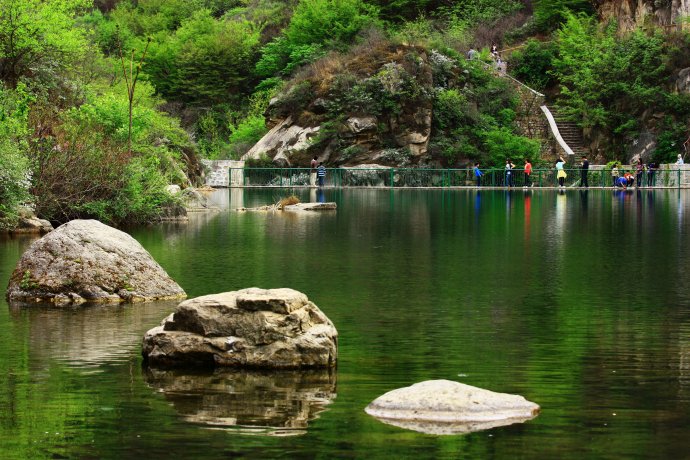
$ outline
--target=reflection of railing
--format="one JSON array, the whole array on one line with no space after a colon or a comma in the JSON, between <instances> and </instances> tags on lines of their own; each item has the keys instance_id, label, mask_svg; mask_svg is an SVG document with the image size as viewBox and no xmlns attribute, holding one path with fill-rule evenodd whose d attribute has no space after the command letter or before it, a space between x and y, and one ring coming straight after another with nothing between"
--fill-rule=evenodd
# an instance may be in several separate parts
<instances>
[{"instance_id":1,"label":"reflection of railing","mask_svg":"<svg viewBox=\"0 0 690 460\"><path fill-rule=\"evenodd\" d=\"M324 180L324 186L331 187L475 187L477 183L473 169L381 168L328 168ZM309 186L310 168L240 168L243 179L240 187L292 187ZM513 169L510 176L502 169L482 169L481 187L500 187L513 186L554 187L558 185L556 169L534 169L528 179L522 169ZM639 187L670 187L679 188L689 186L683 179L684 170L674 166L642 172ZM587 172L588 186L593 187L613 187L613 181L610 169L592 168ZM580 186L581 169L565 169L566 175L565 186ZM623 175L623 169L618 174Z\"/></svg>"}]
</instances>

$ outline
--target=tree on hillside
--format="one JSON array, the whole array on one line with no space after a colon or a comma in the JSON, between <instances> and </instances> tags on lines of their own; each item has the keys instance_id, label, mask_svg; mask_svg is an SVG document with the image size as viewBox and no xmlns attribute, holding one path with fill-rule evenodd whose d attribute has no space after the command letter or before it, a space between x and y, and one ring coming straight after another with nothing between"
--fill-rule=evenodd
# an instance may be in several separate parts
<instances>
[{"instance_id":1,"label":"tree on hillside","mask_svg":"<svg viewBox=\"0 0 690 460\"><path fill-rule=\"evenodd\" d=\"M567 19L567 13L583 13L592 14L594 10L591 0L534 0L534 18L538 29L544 31L549 31L556 28Z\"/></svg>"},{"instance_id":2,"label":"tree on hillside","mask_svg":"<svg viewBox=\"0 0 690 460\"><path fill-rule=\"evenodd\" d=\"M88 0L3 0L0 4L0 79L13 89L22 76L30 76L44 68L62 68L79 59L87 48L84 32L80 29L73 27L73 18L77 13L91 4Z\"/></svg>"},{"instance_id":3,"label":"tree on hillside","mask_svg":"<svg viewBox=\"0 0 690 460\"><path fill-rule=\"evenodd\" d=\"M256 67L258 74L267 77L282 73L289 73L297 66L311 62L322 56L327 49L349 45L357 33L366 27L378 22L378 9L360 0L301 0L295 10L288 26L280 37L266 45L262 50L262 56Z\"/></svg>"},{"instance_id":4,"label":"tree on hillside","mask_svg":"<svg viewBox=\"0 0 690 460\"><path fill-rule=\"evenodd\" d=\"M202 104L227 102L239 94L250 94L252 85L253 69L259 44L259 28L247 21L230 19L217 20L213 18L209 10L200 10L184 21L174 34L156 39L152 42L148 60L144 65L144 69L160 94L171 100Z\"/></svg>"}]
</instances>

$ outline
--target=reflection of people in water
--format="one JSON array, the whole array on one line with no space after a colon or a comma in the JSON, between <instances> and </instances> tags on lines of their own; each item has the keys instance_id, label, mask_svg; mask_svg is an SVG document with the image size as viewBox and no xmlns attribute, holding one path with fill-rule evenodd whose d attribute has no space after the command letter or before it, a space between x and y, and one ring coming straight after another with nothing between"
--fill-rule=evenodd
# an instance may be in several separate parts
<instances>
[{"instance_id":1,"label":"reflection of people in water","mask_svg":"<svg viewBox=\"0 0 690 460\"><path fill-rule=\"evenodd\" d=\"M320 187L318 190L318 202L321 203L325 203L325 196L324 189Z\"/></svg>"}]
</instances>

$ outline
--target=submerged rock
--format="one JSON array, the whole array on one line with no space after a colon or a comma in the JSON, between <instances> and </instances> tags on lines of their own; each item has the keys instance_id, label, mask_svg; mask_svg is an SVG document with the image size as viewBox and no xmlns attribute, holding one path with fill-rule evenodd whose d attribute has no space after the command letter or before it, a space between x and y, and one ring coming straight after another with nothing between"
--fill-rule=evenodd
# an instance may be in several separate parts
<instances>
[{"instance_id":1,"label":"submerged rock","mask_svg":"<svg viewBox=\"0 0 690 460\"><path fill-rule=\"evenodd\" d=\"M335 372L331 369L296 370L276 372L225 368L199 372L190 372L186 370L157 369L148 367L144 371L144 378L148 385L160 391L187 422L231 430L236 433L269 436L292 436L305 434L310 421L316 418L336 398L336 385Z\"/></svg>"},{"instance_id":2,"label":"submerged rock","mask_svg":"<svg viewBox=\"0 0 690 460\"><path fill-rule=\"evenodd\" d=\"M337 209L337 204L334 202L311 202L307 203L299 203L292 205L286 205L282 210L290 212L315 211L333 210Z\"/></svg>"},{"instance_id":3,"label":"submerged rock","mask_svg":"<svg viewBox=\"0 0 690 460\"><path fill-rule=\"evenodd\" d=\"M162 325L148 331L144 336L142 354L149 364L156 366L221 366L234 367L281 368L334 367L337 359L337 330L324 313L301 292L286 288L265 290L256 288L204 296L181 302L173 314L163 320Z\"/></svg>"},{"instance_id":4,"label":"submerged rock","mask_svg":"<svg viewBox=\"0 0 690 460\"><path fill-rule=\"evenodd\" d=\"M391 391L381 396L368 405L364 410L369 414L391 425L432 434L461 434L526 421L536 416L540 409L538 405L527 400L522 396L495 392L447 380L433 380L415 384L411 386Z\"/></svg>"},{"instance_id":5,"label":"submerged rock","mask_svg":"<svg viewBox=\"0 0 690 460\"><path fill-rule=\"evenodd\" d=\"M12 302L34 303L39 302L49 302L59 305L93 302L135 302L153 300L185 298L186 294L181 288L134 238L123 232L94 220L74 220L63 225L32 244L21 257L10 279L7 292L7 299Z\"/></svg>"}]
</instances>

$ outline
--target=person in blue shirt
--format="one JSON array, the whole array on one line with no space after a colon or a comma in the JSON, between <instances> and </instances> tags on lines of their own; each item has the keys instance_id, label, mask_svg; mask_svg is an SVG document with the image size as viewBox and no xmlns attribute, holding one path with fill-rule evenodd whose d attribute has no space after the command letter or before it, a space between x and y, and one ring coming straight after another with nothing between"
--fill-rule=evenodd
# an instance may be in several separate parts
<instances>
[{"instance_id":1,"label":"person in blue shirt","mask_svg":"<svg viewBox=\"0 0 690 460\"><path fill-rule=\"evenodd\" d=\"M480 187L481 185L481 179L483 175L483 174L479 168L479 163L475 163L473 168L474 174L476 179L477 187Z\"/></svg>"},{"instance_id":2,"label":"person in blue shirt","mask_svg":"<svg viewBox=\"0 0 690 460\"><path fill-rule=\"evenodd\" d=\"M324 186L324 184L326 173L326 169L323 163L319 163L317 170L317 174L320 188Z\"/></svg>"}]
</instances>

